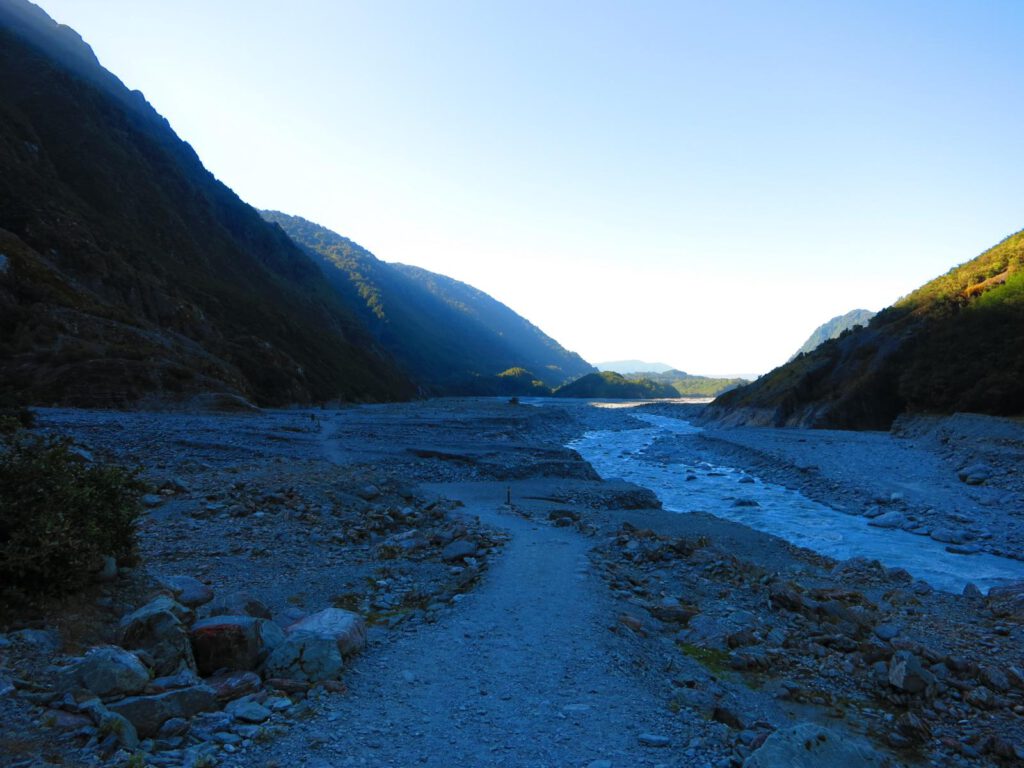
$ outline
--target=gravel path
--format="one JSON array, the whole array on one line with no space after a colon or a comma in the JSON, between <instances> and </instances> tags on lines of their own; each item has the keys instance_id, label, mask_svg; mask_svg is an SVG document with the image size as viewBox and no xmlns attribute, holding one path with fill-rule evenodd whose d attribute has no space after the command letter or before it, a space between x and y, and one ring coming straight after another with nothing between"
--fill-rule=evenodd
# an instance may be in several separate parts
<instances>
[{"instance_id":1,"label":"gravel path","mask_svg":"<svg viewBox=\"0 0 1024 768\"><path fill-rule=\"evenodd\" d=\"M327 699L322 715L256 754L246 753L245 762L258 765L257 757L276 760L280 765L573 766L642 766L669 765L667 751L639 743L642 733L667 737L674 747L672 765L706 765L693 753L689 762L678 762L696 727L673 715L637 682L608 628L616 621L607 590L589 569L587 551L592 544L575 530L540 525L518 517L501 506L503 487L495 482L442 487L446 493L465 502L464 513L511 532L512 538L480 587L468 594L434 625L420 627L382 649L358 659L348 673L349 695Z\"/></svg>"}]
</instances>

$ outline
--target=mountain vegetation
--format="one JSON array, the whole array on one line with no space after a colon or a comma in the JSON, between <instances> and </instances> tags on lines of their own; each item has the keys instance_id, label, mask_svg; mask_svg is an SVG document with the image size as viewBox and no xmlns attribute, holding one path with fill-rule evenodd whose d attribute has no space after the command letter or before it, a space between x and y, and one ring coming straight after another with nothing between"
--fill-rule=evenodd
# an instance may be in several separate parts
<instances>
[{"instance_id":1,"label":"mountain vegetation","mask_svg":"<svg viewBox=\"0 0 1024 768\"><path fill-rule=\"evenodd\" d=\"M369 400L404 398L416 393L409 379L396 367L306 254L205 169L196 154L137 91L130 91L100 63L79 36L24 0L0 2L0 272L0 379L15 394L36 404L119 405L150 395L224 390L267 404L328 399Z\"/></svg>"},{"instance_id":2,"label":"mountain vegetation","mask_svg":"<svg viewBox=\"0 0 1024 768\"><path fill-rule=\"evenodd\" d=\"M1024 414L1024 230L1008 237L976 258L950 270L876 315L867 326L849 331L765 375L752 384L721 395L710 408L708 417L734 422L848 428L888 428L896 416L904 412L948 413L963 411L1002 415Z\"/></svg>"},{"instance_id":3,"label":"mountain vegetation","mask_svg":"<svg viewBox=\"0 0 1024 768\"><path fill-rule=\"evenodd\" d=\"M278 225L318 263L329 281L354 309L375 339L428 394L501 395L544 394L550 389L595 369L574 353L569 352L531 323L488 295L459 281L412 266L384 262L351 240L304 219L274 211L262 211L265 220Z\"/></svg>"},{"instance_id":4,"label":"mountain vegetation","mask_svg":"<svg viewBox=\"0 0 1024 768\"><path fill-rule=\"evenodd\" d=\"M502 372L494 376L481 376L461 383L459 387L459 394L474 396L527 396L540 397L552 395L552 389L536 377L533 373L517 366Z\"/></svg>"},{"instance_id":5,"label":"mountain vegetation","mask_svg":"<svg viewBox=\"0 0 1024 768\"><path fill-rule=\"evenodd\" d=\"M680 397L716 397L721 394L749 382L745 379L739 378L722 378L708 377L688 374L682 371L671 369L662 373L637 373L625 374L627 379L640 379L644 378L659 384L665 384L671 386Z\"/></svg>"},{"instance_id":6,"label":"mountain vegetation","mask_svg":"<svg viewBox=\"0 0 1024 768\"><path fill-rule=\"evenodd\" d=\"M834 317L817 328L790 359L791 360L801 354L809 353L826 341L839 337L845 331L850 330L858 326L865 326L876 313L865 309L855 309L842 315Z\"/></svg>"},{"instance_id":7,"label":"mountain vegetation","mask_svg":"<svg viewBox=\"0 0 1024 768\"><path fill-rule=\"evenodd\" d=\"M680 396L672 385L655 382L649 378L631 379L613 371L602 371L585 375L578 379L555 390L552 395L559 397L606 399L628 399L673 398Z\"/></svg>"}]
</instances>

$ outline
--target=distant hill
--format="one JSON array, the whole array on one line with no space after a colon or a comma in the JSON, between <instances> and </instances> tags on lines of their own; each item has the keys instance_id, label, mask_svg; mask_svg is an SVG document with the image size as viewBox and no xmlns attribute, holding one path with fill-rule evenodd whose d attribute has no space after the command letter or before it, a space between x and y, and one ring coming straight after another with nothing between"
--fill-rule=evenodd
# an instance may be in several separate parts
<instances>
[{"instance_id":1,"label":"distant hill","mask_svg":"<svg viewBox=\"0 0 1024 768\"><path fill-rule=\"evenodd\" d=\"M672 366L662 363L657 362L651 363L638 360L620 360L598 363L595 367L600 371L610 371L619 373L624 375L634 373L663 373L674 370Z\"/></svg>"},{"instance_id":2,"label":"distant hill","mask_svg":"<svg viewBox=\"0 0 1024 768\"><path fill-rule=\"evenodd\" d=\"M534 381L549 389L594 370L584 359L560 346L557 342L508 307L467 284L412 266L384 262L351 240L304 219L274 211L262 211L263 218L279 226L319 263L329 281L352 305L375 338L429 394L539 394Z\"/></svg>"},{"instance_id":3,"label":"distant hill","mask_svg":"<svg viewBox=\"0 0 1024 768\"><path fill-rule=\"evenodd\" d=\"M675 398L680 396L671 385L658 383L649 379L628 379L615 372L609 371L588 374L555 390L553 395L558 397L616 399Z\"/></svg>"},{"instance_id":4,"label":"distant hill","mask_svg":"<svg viewBox=\"0 0 1024 768\"><path fill-rule=\"evenodd\" d=\"M533 373L522 368L512 368L493 376L479 376L460 385L459 394L475 396L532 396L536 397L549 396L553 390L536 377Z\"/></svg>"},{"instance_id":5,"label":"distant hill","mask_svg":"<svg viewBox=\"0 0 1024 768\"><path fill-rule=\"evenodd\" d=\"M131 403L146 395L175 396L223 390L266 404L334 399L369 400L404 398L416 393L412 383L394 364L305 253L207 171L196 154L137 91L130 91L102 66L80 36L25 0L2 0L0 7L0 384L33 403L107 406Z\"/></svg>"},{"instance_id":6,"label":"distant hill","mask_svg":"<svg viewBox=\"0 0 1024 768\"><path fill-rule=\"evenodd\" d=\"M749 382L745 378L720 378L692 375L676 370L670 370L662 373L643 373L627 374L626 379L646 378L654 382L671 386L679 396L688 397L714 397Z\"/></svg>"},{"instance_id":7,"label":"distant hill","mask_svg":"<svg viewBox=\"0 0 1024 768\"><path fill-rule=\"evenodd\" d=\"M887 429L896 416L904 412L949 413L963 411L1003 415L1024 414L1024 232L1018 232L975 258L934 279L873 318L868 326L849 332L763 376L754 383L722 395L708 409L705 417L734 423Z\"/></svg>"},{"instance_id":8,"label":"distant hill","mask_svg":"<svg viewBox=\"0 0 1024 768\"><path fill-rule=\"evenodd\" d=\"M817 328L790 359L791 360L800 355L812 351L826 341L839 337L842 333L859 325L866 326L875 313L865 309L854 309L847 313L833 318Z\"/></svg>"}]
</instances>

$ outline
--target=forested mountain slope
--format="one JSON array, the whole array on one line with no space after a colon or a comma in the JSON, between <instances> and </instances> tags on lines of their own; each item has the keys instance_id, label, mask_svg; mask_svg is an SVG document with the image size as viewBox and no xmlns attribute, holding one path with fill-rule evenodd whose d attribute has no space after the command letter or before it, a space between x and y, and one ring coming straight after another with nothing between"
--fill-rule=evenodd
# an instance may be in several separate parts
<instances>
[{"instance_id":1,"label":"forested mountain slope","mask_svg":"<svg viewBox=\"0 0 1024 768\"><path fill-rule=\"evenodd\" d=\"M856 309L841 315L834 317L816 328L791 358L792 359L802 354L811 352L826 341L839 337L842 333L859 325L864 326L868 324L875 313L865 309Z\"/></svg>"},{"instance_id":2,"label":"forested mountain slope","mask_svg":"<svg viewBox=\"0 0 1024 768\"><path fill-rule=\"evenodd\" d=\"M351 240L304 219L274 211L262 211L264 218L277 224L320 263L332 285L348 299L377 340L431 394L487 394L491 392L507 394L514 381L524 380L523 394L534 393L533 378L552 388L595 369L577 355L562 348L557 342L508 307L470 285L412 266L384 262ZM494 378L511 369L525 369L531 376Z\"/></svg>"},{"instance_id":3,"label":"forested mountain slope","mask_svg":"<svg viewBox=\"0 0 1024 768\"><path fill-rule=\"evenodd\" d=\"M205 169L195 152L143 98L105 70L79 36L24 0L1 0L0 17L0 381L18 395L39 404L116 405L130 403L146 395L175 396L204 391L230 391L267 404L328 399L371 400L405 398L415 391L305 253Z\"/></svg>"},{"instance_id":4,"label":"forested mountain slope","mask_svg":"<svg viewBox=\"0 0 1024 768\"><path fill-rule=\"evenodd\" d=\"M975 258L929 282L874 317L866 327L851 332L789 362L748 385L720 396L708 410L707 418L734 423L888 429L895 417L906 411L944 413L961 411L1003 415L1024 414L1024 232L1017 232Z\"/></svg>"}]
</instances>

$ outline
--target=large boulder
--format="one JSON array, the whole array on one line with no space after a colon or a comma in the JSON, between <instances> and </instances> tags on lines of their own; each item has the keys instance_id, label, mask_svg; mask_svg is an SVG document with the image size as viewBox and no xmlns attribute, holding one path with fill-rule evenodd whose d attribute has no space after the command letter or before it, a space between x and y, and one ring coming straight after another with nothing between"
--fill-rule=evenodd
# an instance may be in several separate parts
<instances>
[{"instance_id":1,"label":"large boulder","mask_svg":"<svg viewBox=\"0 0 1024 768\"><path fill-rule=\"evenodd\" d=\"M284 632L274 622L249 616L214 616L195 623L190 631L194 654L199 671L206 676L221 669L238 670L254 670L285 638Z\"/></svg>"},{"instance_id":2,"label":"large boulder","mask_svg":"<svg viewBox=\"0 0 1024 768\"><path fill-rule=\"evenodd\" d=\"M740 610L723 617L707 614L697 614L693 610L686 629L677 635L678 639L686 643L704 648L727 651L736 644L730 645L729 638L738 633L757 629L757 619L751 612Z\"/></svg>"},{"instance_id":3,"label":"large boulder","mask_svg":"<svg viewBox=\"0 0 1024 768\"><path fill-rule=\"evenodd\" d=\"M201 712L214 710L219 707L214 690L207 685L196 685L191 687L173 690L154 695L129 697L107 705L109 710L126 718L135 728L141 739L156 736L164 722L173 718L188 719Z\"/></svg>"},{"instance_id":4,"label":"large boulder","mask_svg":"<svg viewBox=\"0 0 1024 768\"><path fill-rule=\"evenodd\" d=\"M829 729L813 724L806 723L772 733L759 748L752 753L743 763L743 768L822 768L829 766L848 768L887 768L893 764L889 757L879 752L862 740L844 737Z\"/></svg>"},{"instance_id":5,"label":"large boulder","mask_svg":"<svg viewBox=\"0 0 1024 768\"><path fill-rule=\"evenodd\" d=\"M969 485L981 485L990 480L994 472L991 466L984 463L976 463L963 468L958 472L958 476L961 481Z\"/></svg>"},{"instance_id":6,"label":"large boulder","mask_svg":"<svg viewBox=\"0 0 1024 768\"><path fill-rule=\"evenodd\" d=\"M1002 586L992 587L987 594L988 603L996 615L1012 618L1019 620L1024 620L1024 581L1021 581Z\"/></svg>"},{"instance_id":7,"label":"large boulder","mask_svg":"<svg viewBox=\"0 0 1024 768\"><path fill-rule=\"evenodd\" d=\"M444 547L441 553L442 560L446 562L455 562L463 559L467 557L472 557L476 555L478 550L478 546L476 542L467 538L461 538L453 541Z\"/></svg>"},{"instance_id":8,"label":"large boulder","mask_svg":"<svg viewBox=\"0 0 1024 768\"><path fill-rule=\"evenodd\" d=\"M121 715L111 711L98 700L94 699L82 703L80 706L83 713L88 715L101 733L114 735L120 745L125 749L134 750L139 747L139 738L136 728L128 719Z\"/></svg>"},{"instance_id":9,"label":"large boulder","mask_svg":"<svg viewBox=\"0 0 1024 768\"><path fill-rule=\"evenodd\" d=\"M149 671L135 655L117 646L102 646L91 649L64 672L61 679L61 687L67 690L82 688L89 690L104 700L121 696L131 695L141 692L150 680Z\"/></svg>"},{"instance_id":10,"label":"large boulder","mask_svg":"<svg viewBox=\"0 0 1024 768\"><path fill-rule=\"evenodd\" d=\"M363 649L366 643L366 629L364 619L358 613L336 608L327 608L300 620L288 627L289 635L301 633L328 637L334 640L343 656L349 656Z\"/></svg>"},{"instance_id":11,"label":"large boulder","mask_svg":"<svg viewBox=\"0 0 1024 768\"><path fill-rule=\"evenodd\" d=\"M353 654L365 647L366 639L365 623L361 616L352 612L334 608L328 608L299 621L289 627L287 639L267 659L264 670L266 677L312 682L337 679L343 668L343 657Z\"/></svg>"},{"instance_id":12,"label":"large boulder","mask_svg":"<svg viewBox=\"0 0 1024 768\"><path fill-rule=\"evenodd\" d=\"M906 650L896 651L890 661L888 675L889 683L894 687L907 693L915 694L924 692L936 683L936 678L929 670L925 669L918 657Z\"/></svg>"},{"instance_id":13,"label":"large boulder","mask_svg":"<svg viewBox=\"0 0 1024 768\"><path fill-rule=\"evenodd\" d=\"M277 678L312 683L338 679L344 666L343 657L335 640L330 636L301 632L288 635L286 640L271 653L264 666L264 676L268 678Z\"/></svg>"},{"instance_id":14,"label":"large boulder","mask_svg":"<svg viewBox=\"0 0 1024 768\"><path fill-rule=\"evenodd\" d=\"M171 675L182 669L194 669L194 662L190 640L184 623L191 614L185 607L168 597L162 595L121 620L121 645L126 648L143 651L152 659L154 671L157 676Z\"/></svg>"}]
</instances>

